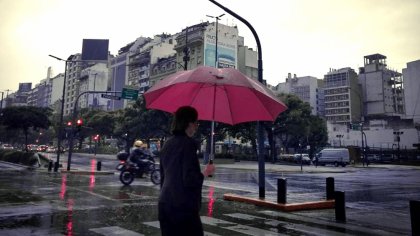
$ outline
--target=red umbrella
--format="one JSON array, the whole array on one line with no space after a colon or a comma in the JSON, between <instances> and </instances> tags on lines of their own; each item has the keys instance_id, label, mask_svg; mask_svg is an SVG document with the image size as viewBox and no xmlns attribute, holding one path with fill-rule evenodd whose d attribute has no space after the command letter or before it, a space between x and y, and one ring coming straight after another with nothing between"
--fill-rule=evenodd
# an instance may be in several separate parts
<instances>
[{"instance_id":1,"label":"red umbrella","mask_svg":"<svg viewBox=\"0 0 420 236\"><path fill-rule=\"evenodd\" d=\"M181 71L169 76L152 87L144 94L146 101L146 107L150 109L156 109L174 113L180 106L193 106L198 112L199 116L199 120L205 120L221 122L233 125L244 122L257 121L271 121L275 120L277 116L287 108L272 92L259 82L249 78L237 70L230 68L217 69L212 67L200 66L193 70Z\"/></svg>"}]
</instances>

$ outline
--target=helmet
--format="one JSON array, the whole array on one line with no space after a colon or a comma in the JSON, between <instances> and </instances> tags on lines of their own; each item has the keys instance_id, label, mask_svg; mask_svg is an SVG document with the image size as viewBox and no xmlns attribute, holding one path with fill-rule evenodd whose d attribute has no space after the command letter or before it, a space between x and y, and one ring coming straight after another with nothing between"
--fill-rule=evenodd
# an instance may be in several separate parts
<instances>
[{"instance_id":1,"label":"helmet","mask_svg":"<svg viewBox=\"0 0 420 236\"><path fill-rule=\"evenodd\" d=\"M142 147L143 143L141 140L137 140L134 142L134 146L137 147Z\"/></svg>"}]
</instances>

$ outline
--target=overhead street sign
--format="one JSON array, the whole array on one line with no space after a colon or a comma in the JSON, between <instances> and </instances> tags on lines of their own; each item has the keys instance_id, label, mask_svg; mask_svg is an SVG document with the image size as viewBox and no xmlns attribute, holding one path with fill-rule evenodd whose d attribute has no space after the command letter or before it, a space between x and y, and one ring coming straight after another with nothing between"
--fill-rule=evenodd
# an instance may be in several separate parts
<instances>
[{"instance_id":1,"label":"overhead street sign","mask_svg":"<svg viewBox=\"0 0 420 236\"><path fill-rule=\"evenodd\" d=\"M121 97L124 99L126 99L137 100L139 91L135 89L125 88L123 88Z\"/></svg>"},{"instance_id":2,"label":"overhead street sign","mask_svg":"<svg viewBox=\"0 0 420 236\"><path fill-rule=\"evenodd\" d=\"M115 100L120 100L121 98L121 97L114 95L105 94L101 94L102 99L103 98Z\"/></svg>"}]
</instances>

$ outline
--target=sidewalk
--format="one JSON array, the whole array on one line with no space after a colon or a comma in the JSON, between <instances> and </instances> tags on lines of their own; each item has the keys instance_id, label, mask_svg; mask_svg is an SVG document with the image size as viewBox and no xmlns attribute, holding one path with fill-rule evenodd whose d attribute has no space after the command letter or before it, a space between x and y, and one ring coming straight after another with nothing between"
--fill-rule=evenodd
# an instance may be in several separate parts
<instances>
[{"instance_id":1,"label":"sidewalk","mask_svg":"<svg viewBox=\"0 0 420 236\"><path fill-rule=\"evenodd\" d=\"M362 168L366 169L375 168L394 169L413 170L420 170L420 166L393 165L391 164L371 164L367 167L361 164L353 165L349 165L346 167L322 166L306 165L302 165L302 172L300 165L285 163L277 163L265 162L265 171L275 173L345 173L352 172L356 171L355 168ZM216 168L222 168L243 170L247 170L258 171L258 161L244 161L227 163L222 160L223 164L215 163ZM109 154L96 154L96 161L111 160L116 160L116 156ZM90 167L86 166L80 166L79 170L90 171ZM94 154L77 153L81 156L94 157ZM159 159L156 159L157 163L159 163ZM200 164L202 161L200 159Z\"/></svg>"}]
</instances>

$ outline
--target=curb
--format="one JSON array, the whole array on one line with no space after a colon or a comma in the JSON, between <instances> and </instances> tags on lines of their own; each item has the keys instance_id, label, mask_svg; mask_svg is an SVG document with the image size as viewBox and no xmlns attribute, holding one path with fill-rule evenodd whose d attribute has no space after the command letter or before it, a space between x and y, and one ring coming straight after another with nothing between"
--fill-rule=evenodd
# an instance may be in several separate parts
<instances>
[{"instance_id":1,"label":"curb","mask_svg":"<svg viewBox=\"0 0 420 236\"><path fill-rule=\"evenodd\" d=\"M270 208L274 208L274 209L287 212L305 210L331 209L335 207L335 200L329 200L310 202L297 203L285 204L278 203L267 201L263 199L258 199L247 197L240 196L235 194L224 194L223 198L224 200L242 202Z\"/></svg>"},{"instance_id":2,"label":"curb","mask_svg":"<svg viewBox=\"0 0 420 236\"><path fill-rule=\"evenodd\" d=\"M281 169L265 168L265 172L274 173L308 173L312 174L319 173L346 173L351 172L351 170L347 171L343 170L322 170L318 171L310 170L302 170L304 171L296 170L285 170ZM220 166L216 165L215 164L216 168L231 169L241 170L254 171L258 171L258 168L251 168L236 166L238 167L224 166Z\"/></svg>"}]
</instances>

